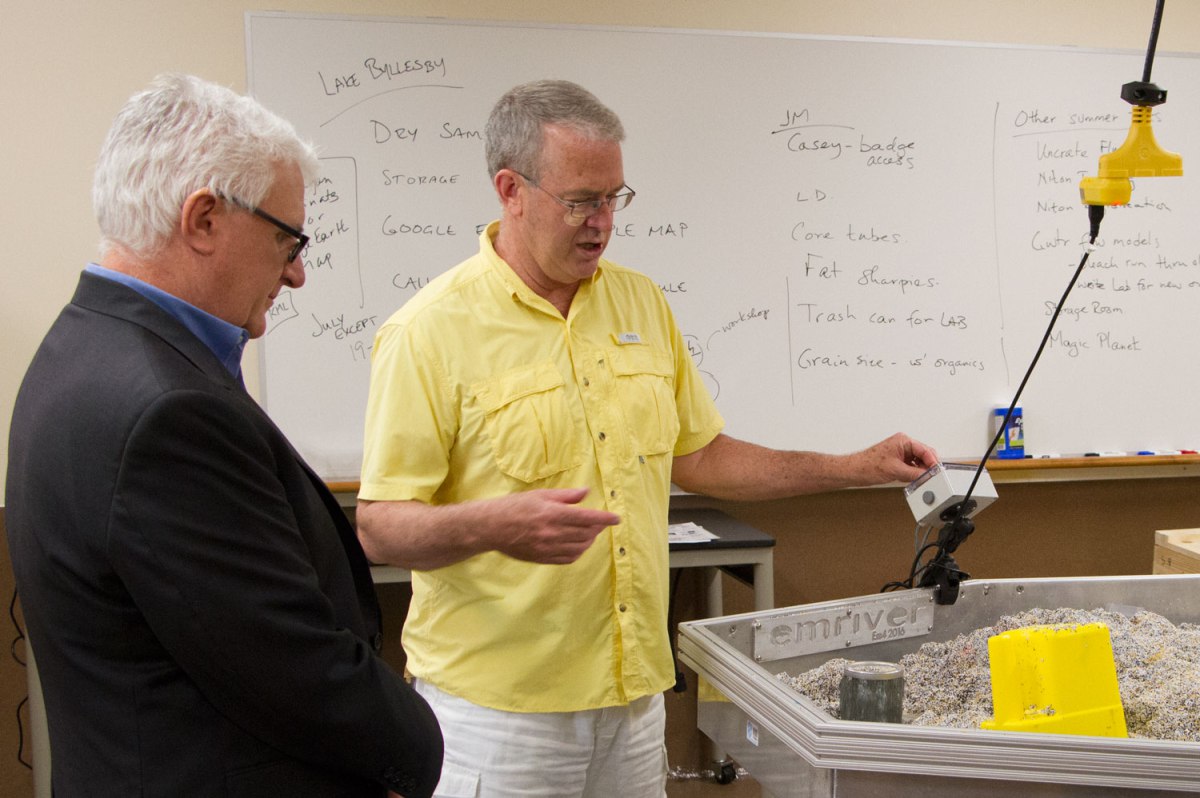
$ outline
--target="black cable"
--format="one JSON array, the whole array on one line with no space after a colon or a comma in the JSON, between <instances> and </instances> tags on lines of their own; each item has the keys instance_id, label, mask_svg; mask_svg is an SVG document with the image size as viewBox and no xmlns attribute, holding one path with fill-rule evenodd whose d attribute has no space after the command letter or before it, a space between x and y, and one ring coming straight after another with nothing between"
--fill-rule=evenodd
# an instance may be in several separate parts
<instances>
[{"instance_id":1,"label":"black cable","mask_svg":"<svg viewBox=\"0 0 1200 798\"><path fill-rule=\"evenodd\" d=\"M1023 391L1050 338L1053 328L1070 293L1085 267L1090 254L1089 250L1084 252L1079 264L1059 301L1031 362L1021 381L1003 420L982 459L962 502L964 506L970 498L984 468L986 461L990 457L1003 434L1016 407ZM1098 231L1098 221L1092 226L1095 233L1091 235L1089 245L1094 245ZM1103 206L1088 206L1090 217L1095 209L1102 218Z\"/></svg>"},{"instance_id":2,"label":"black cable","mask_svg":"<svg viewBox=\"0 0 1200 798\"><path fill-rule=\"evenodd\" d=\"M1078 280L1088 260L1091 249L1098 237L1100 227L1105 211L1103 205L1088 205L1089 225L1089 244L1058 303L1030 365L1025 373L1001 424L980 462L967 491L959 507L965 507L985 467L986 462L1001 438L1018 403L1025 386L1042 354L1057 320L1072 289Z\"/></svg>"},{"instance_id":3,"label":"black cable","mask_svg":"<svg viewBox=\"0 0 1200 798\"><path fill-rule=\"evenodd\" d=\"M1146 58L1143 73L1142 82L1147 83L1151 83L1151 76L1153 60L1155 54L1165 0L1157 0L1151 28L1151 33L1147 49Z\"/></svg>"},{"instance_id":4,"label":"black cable","mask_svg":"<svg viewBox=\"0 0 1200 798\"><path fill-rule=\"evenodd\" d=\"M910 570L908 579L901 581L895 581L887 583L881 588L880 592L889 592L893 590L906 589L912 588L916 581L917 577L929 567L929 563L921 566L921 559L926 552L937 547L937 543L929 543L920 547L916 552Z\"/></svg>"},{"instance_id":5,"label":"black cable","mask_svg":"<svg viewBox=\"0 0 1200 798\"><path fill-rule=\"evenodd\" d=\"M888 582L880 591L884 592L899 587L910 588L917 584L917 577L935 566L955 575L953 586L956 595L958 581L968 576L956 567L950 554L974 528L965 516L972 510L971 496L996 446L1006 430L1024 389L1049 340L1052 331L1070 292L1080 277L1099 234L1099 228L1105 212L1104 205L1089 205L1089 244L1057 305L1035 354L1019 385L1000 425L981 459L963 499L940 515L945 523L937 543L924 546L919 549L910 569L909 578L903 582ZM1147 85L1150 81L1165 0L1157 0L1144 65L1142 82ZM921 564L921 557L931 548L938 550L928 562ZM959 522L963 522L965 529L958 529Z\"/></svg>"},{"instance_id":6,"label":"black cable","mask_svg":"<svg viewBox=\"0 0 1200 798\"><path fill-rule=\"evenodd\" d=\"M1020 383L1001 425L982 458L966 493L958 506L965 507L968 502L989 458L1006 428L1024 389L1050 338L1052 331L1071 290L1078 281L1090 255L1090 248L1084 253L1057 305L1034 356ZM1094 245L1099 227L1099 218L1093 222L1089 245ZM1104 210L1103 206L1088 206L1090 218L1094 218L1098 209L1098 216L1102 218Z\"/></svg>"},{"instance_id":7,"label":"black cable","mask_svg":"<svg viewBox=\"0 0 1200 798\"><path fill-rule=\"evenodd\" d=\"M892 581L884 584L879 593L903 589L908 589L912 587L916 574L923 570L918 568L921 558L925 552L937 545L928 543L928 538L931 528L926 528L925 535L918 537L924 524L918 523L914 530L914 559L910 569L910 576L908 580L902 581Z\"/></svg>"},{"instance_id":8,"label":"black cable","mask_svg":"<svg viewBox=\"0 0 1200 798\"><path fill-rule=\"evenodd\" d=\"M969 511L971 496L998 442L1002 436L1019 401L1022 393L1047 344L1066 301L1087 263L1091 249L1098 237L1100 224L1104 214L1104 206L1089 204L1089 244L1057 304L1039 345L1015 393L1002 422L981 459L963 499L941 514L949 526L956 518ZM908 589L917 584L919 576L927 571L937 563L958 575L966 576L961 570L949 568L949 551L962 540L952 541L953 545L948 548L939 535L939 541L922 546L918 551L911 567L908 579L902 582L891 582L884 586L880 592L901 588ZM923 565L920 558L931 549L936 549L935 554Z\"/></svg>"},{"instance_id":9,"label":"black cable","mask_svg":"<svg viewBox=\"0 0 1200 798\"><path fill-rule=\"evenodd\" d=\"M955 508L960 512L966 506L988 460L1006 429L1024 388L1049 339L1052 330L1065 303L1067 297L1084 269L1090 253L1090 248L1084 254L1071 280L1058 303L1035 355L1020 384L1008 409L977 469L963 500ZM1149 84L1165 0L1157 0L1143 73L1143 81ZM1088 205L1089 223L1089 247L1094 245L1099 233L1099 229L1105 210L1103 205Z\"/></svg>"},{"instance_id":10,"label":"black cable","mask_svg":"<svg viewBox=\"0 0 1200 798\"><path fill-rule=\"evenodd\" d=\"M17 648L18 644L24 642L26 638L24 631L16 615L16 605L18 598L17 590L14 588L9 608L9 612L10 618L16 631L16 636L12 641L10 645L10 653L13 659L23 667L27 667L27 663L18 655Z\"/></svg>"},{"instance_id":11,"label":"black cable","mask_svg":"<svg viewBox=\"0 0 1200 798\"><path fill-rule=\"evenodd\" d=\"M17 646L26 640L26 636L18 618L16 614L16 607L18 596L16 589L14 588L9 608L9 616L16 631L16 635L10 645L10 654L15 661L23 667L28 667L27 662L18 655ZM18 703L16 710L17 732L18 742L17 759L19 763L27 769L32 770L32 763L24 758L25 738L22 711L29 701L28 695Z\"/></svg>"},{"instance_id":12,"label":"black cable","mask_svg":"<svg viewBox=\"0 0 1200 798\"><path fill-rule=\"evenodd\" d=\"M23 725L22 710L29 702L28 695L19 702L16 711L17 728L18 738L18 745L17 758L19 763L27 769L33 770L32 761L27 761L24 757L25 738Z\"/></svg>"}]
</instances>

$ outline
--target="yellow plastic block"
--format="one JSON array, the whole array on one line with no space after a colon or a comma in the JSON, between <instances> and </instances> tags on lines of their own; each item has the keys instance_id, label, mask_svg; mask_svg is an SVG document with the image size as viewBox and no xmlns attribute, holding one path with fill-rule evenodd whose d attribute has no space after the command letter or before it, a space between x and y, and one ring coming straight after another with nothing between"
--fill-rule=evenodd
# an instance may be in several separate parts
<instances>
[{"instance_id":1,"label":"yellow plastic block","mask_svg":"<svg viewBox=\"0 0 1200 798\"><path fill-rule=\"evenodd\" d=\"M990 637L988 641L994 713L994 719L981 724L984 729L1118 737L1128 737L1119 691L1109 629L1102 623L1033 626L1009 631Z\"/></svg>"}]
</instances>

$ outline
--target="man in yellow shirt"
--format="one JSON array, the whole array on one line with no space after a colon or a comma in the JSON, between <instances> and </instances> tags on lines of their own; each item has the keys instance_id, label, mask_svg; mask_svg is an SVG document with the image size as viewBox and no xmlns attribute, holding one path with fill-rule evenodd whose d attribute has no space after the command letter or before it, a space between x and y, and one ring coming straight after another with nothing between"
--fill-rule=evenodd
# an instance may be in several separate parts
<instances>
[{"instance_id":1,"label":"man in yellow shirt","mask_svg":"<svg viewBox=\"0 0 1200 798\"><path fill-rule=\"evenodd\" d=\"M763 499L916 478L937 460L931 448L899 434L856 454L838 456L767 449L728 437L660 290L649 278L601 258L613 230L613 215L634 199L622 166L623 127L616 115L582 87L563 81L539 81L511 89L494 107L486 129L487 158L502 217L480 236L480 252L429 284L381 328L374 347L358 514L359 533L370 559L413 568L413 598L403 636L410 671L439 718L447 744L440 795L663 796L666 772L662 692L675 682L666 617L668 573L667 508L671 481L687 491L734 499Z\"/></svg>"}]
</instances>

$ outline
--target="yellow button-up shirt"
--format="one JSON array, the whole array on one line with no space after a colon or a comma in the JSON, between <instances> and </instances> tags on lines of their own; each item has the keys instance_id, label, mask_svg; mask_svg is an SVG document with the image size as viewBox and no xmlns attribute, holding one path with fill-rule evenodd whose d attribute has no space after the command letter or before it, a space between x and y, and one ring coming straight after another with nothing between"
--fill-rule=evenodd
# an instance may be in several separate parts
<instances>
[{"instance_id":1,"label":"yellow button-up shirt","mask_svg":"<svg viewBox=\"0 0 1200 798\"><path fill-rule=\"evenodd\" d=\"M484 706L519 712L576 711L620 704L666 689L675 681L667 627L668 575L667 513L672 457L698 451L718 434L724 424L701 380L659 287L645 276L606 261L579 288L566 319L546 300L528 289L491 245L499 226L495 222L481 236L481 252L430 283L388 320L378 333L373 351L360 498L373 501L416 500L436 505L497 497L535 488L590 488L582 504L619 513L622 523L603 532L577 561L569 565L535 565L491 551L440 569L413 573L413 598L402 636L410 671L444 690Z\"/></svg>"}]
</instances>

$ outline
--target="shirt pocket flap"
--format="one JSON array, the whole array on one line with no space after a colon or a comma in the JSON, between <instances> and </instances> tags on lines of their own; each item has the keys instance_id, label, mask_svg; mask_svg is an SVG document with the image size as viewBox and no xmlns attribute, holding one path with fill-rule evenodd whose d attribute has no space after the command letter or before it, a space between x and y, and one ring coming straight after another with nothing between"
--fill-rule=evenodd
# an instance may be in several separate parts
<instances>
[{"instance_id":1,"label":"shirt pocket flap","mask_svg":"<svg viewBox=\"0 0 1200 798\"><path fill-rule=\"evenodd\" d=\"M482 410L489 414L521 398L565 386L565 381L553 363L545 362L509 373L475 387L476 395Z\"/></svg>"},{"instance_id":2,"label":"shirt pocket flap","mask_svg":"<svg viewBox=\"0 0 1200 798\"><path fill-rule=\"evenodd\" d=\"M611 351L611 363L613 371L616 376L629 376L641 374L651 374L657 376L669 378L674 376L673 362L671 356L666 352L646 346L625 346Z\"/></svg>"},{"instance_id":3,"label":"shirt pocket flap","mask_svg":"<svg viewBox=\"0 0 1200 798\"><path fill-rule=\"evenodd\" d=\"M644 345L626 345L609 351L609 357L619 399L624 411L634 448L634 453L641 456L666 454L672 450L679 433L680 425L674 393L675 380L674 361L669 352Z\"/></svg>"},{"instance_id":4,"label":"shirt pocket flap","mask_svg":"<svg viewBox=\"0 0 1200 798\"><path fill-rule=\"evenodd\" d=\"M553 362L545 362L507 372L472 387L472 391L483 413L484 430L491 444L495 463L501 472L524 483L533 483L576 467L584 461L585 449L580 445L585 425L579 423L568 398L567 384Z\"/></svg>"}]
</instances>

